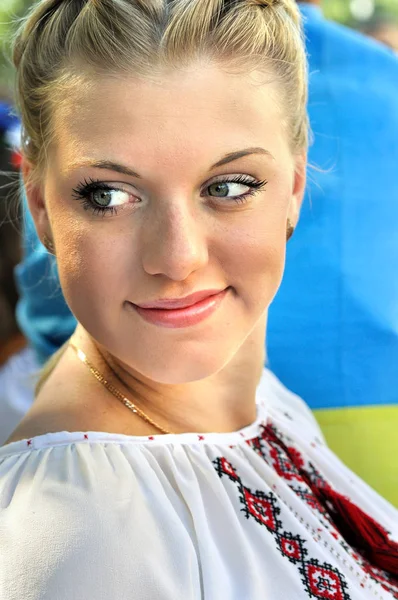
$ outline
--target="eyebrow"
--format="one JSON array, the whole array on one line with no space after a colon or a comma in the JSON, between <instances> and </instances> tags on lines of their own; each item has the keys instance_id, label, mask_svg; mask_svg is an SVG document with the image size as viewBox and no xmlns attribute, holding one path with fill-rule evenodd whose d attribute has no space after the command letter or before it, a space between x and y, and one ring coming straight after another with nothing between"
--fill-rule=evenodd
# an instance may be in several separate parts
<instances>
[{"instance_id":1,"label":"eyebrow","mask_svg":"<svg viewBox=\"0 0 398 600\"><path fill-rule=\"evenodd\" d=\"M228 154L212 166L211 169L214 169L246 156L256 154L261 154L271 156L269 157L274 158L272 154L267 150L263 148L259 147L255 147L253 148L249 148L242 150L234 152Z\"/></svg>"},{"instance_id":2,"label":"eyebrow","mask_svg":"<svg viewBox=\"0 0 398 600\"><path fill-rule=\"evenodd\" d=\"M93 160L82 160L84 161L74 163L70 165L70 169L71 168L92 167L106 170L110 170L133 177L141 179L140 175L128 167L111 161L103 160L91 161Z\"/></svg>"},{"instance_id":3,"label":"eyebrow","mask_svg":"<svg viewBox=\"0 0 398 600\"><path fill-rule=\"evenodd\" d=\"M128 167L111 161L103 160L91 161L93 160L83 160L83 161L70 165L71 168L85 167L89 167L107 170L111 170L116 172L140 179L142 178L139 174ZM267 155L274 159L272 154L264 148L258 147L254 147L230 153L226 155L212 166L211 170L229 163L249 155L258 154Z\"/></svg>"}]
</instances>

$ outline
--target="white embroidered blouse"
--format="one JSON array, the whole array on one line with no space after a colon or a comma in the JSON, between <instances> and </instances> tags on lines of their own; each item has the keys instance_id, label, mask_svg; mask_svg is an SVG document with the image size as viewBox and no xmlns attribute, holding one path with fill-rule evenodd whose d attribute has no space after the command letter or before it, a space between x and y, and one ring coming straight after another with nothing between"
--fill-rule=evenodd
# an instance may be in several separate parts
<instances>
[{"instance_id":1,"label":"white embroidered blouse","mask_svg":"<svg viewBox=\"0 0 398 600\"><path fill-rule=\"evenodd\" d=\"M92 432L56 432L0 447L0 600L299 600L303 599L338 600L398 599L398 578L371 565L344 540L333 524L325 507L320 505L292 459L292 452L309 472L314 472L350 499L385 528L393 541L398 541L398 511L344 466L325 444L315 420L304 402L288 390L266 369L257 393L257 419L252 425L231 434L187 434L138 437Z\"/></svg>"}]
</instances>

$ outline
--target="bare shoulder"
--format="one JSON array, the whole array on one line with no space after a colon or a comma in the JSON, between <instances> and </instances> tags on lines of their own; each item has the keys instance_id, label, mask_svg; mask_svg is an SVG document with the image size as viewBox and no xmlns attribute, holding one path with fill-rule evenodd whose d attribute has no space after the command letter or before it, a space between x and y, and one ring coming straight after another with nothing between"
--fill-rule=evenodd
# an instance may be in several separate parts
<instances>
[{"instance_id":1,"label":"bare shoulder","mask_svg":"<svg viewBox=\"0 0 398 600\"><path fill-rule=\"evenodd\" d=\"M130 411L92 378L68 377L58 372L56 376L53 375L35 400L31 408L8 439L4 445L51 433L66 431L71 432L86 432L93 431L128 435L133 436L151 435L158 432L157 430Z\"/></svg>"},{"instance_id":2,"label":"bare shoulder","mask_svg":"<svg viewBox=\"0 0 398 600\"><path fill-rule=\"evenodd\" d=\"M42 400L35 402L31 408L7 440L4 445L54 432L67 431L75 431L80 430L83 425L83 421L79 418L78 411L68 410L62 405L55 407L53 402L46 402Z\"/></svg>"},{"instance_id":3,"label":"bare shoulder","mask_svg":"<svg viewBox=\"0 0 398 600\"><path fill-rule=\"evenodd\" d=\"M58 372L53 374L35 399L30 409L7 440L4 445L50 433L65 431L77 431L88 425L81 394L74 378L68 377Z\"/></svg>"},{"instance_id":4,"label":"bare shoulder","mask_svg":"<svg viewBox=\"0 0 398 600\"><path fill-rule=\"evenodd\" d=\"M28 439L56 431L59 429L52 427L48 425L42 420L32 417L26 416L20 423L11 435L6 441L3 445Z\"/></svg>"}]
</instances>

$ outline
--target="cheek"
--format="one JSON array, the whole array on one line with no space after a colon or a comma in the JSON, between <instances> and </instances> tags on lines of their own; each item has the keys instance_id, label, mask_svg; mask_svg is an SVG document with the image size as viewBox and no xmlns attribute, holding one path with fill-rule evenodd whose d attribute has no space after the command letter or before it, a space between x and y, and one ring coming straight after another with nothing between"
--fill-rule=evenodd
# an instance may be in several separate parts
<instances>
[{"instance_id":1,"label":"cheek","mask_svg":"<svg viewBox=\"0 0 398 600\"><path fill-rule=\"evenodd\" d=\"M286 250L286 220L284 211L271 215L267 210L260 213L252 214L243 226L237 227L228 237L221 261L235 282L237 290L250 305L264 304L264 307L271 302L279 287L283 274Z\"/></svg>"},{"instance_id":2,"label":"cheek","mask_svg":"<svg viewBox=\"0 0 398 600\"><path fill-rule=\"evenodd\" d=\"M132 272L134 266L132 241L122 234L115 230L110 234L106 225L100 222L80 223L75 220L72 225L65 224L53 233L57 243L57 258L60 280L64 295L68 304L78 319L89 312L95 314L128 298L128 284L134 276ZM127 251L131 246L131 253Z\"/></svg>"}]
</instances>

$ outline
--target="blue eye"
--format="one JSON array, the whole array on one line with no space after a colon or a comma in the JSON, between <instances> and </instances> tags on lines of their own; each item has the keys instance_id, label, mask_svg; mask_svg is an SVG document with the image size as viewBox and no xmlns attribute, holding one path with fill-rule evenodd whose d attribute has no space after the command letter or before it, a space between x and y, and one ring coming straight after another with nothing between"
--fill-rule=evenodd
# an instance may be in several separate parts
<instances>
[{"instance_id":1,"label":"blue eye","mask_svg":"<svg viewBox=\"0 0 398 600\"><path fill-rule=\"evenodd\" d=\"M93 201L93 204L101 208L103 207L107 208L121 205L127 203L129 200L129 194L123 190L103 188L99 188L91 192L91 197Z\"/></svg>"},{"instance_id":2,"label":"blue eye","mask_svg":"<svg viewBox=\"0 0 398 600\"><path fill-rule=\"evenodd\" d=\"M229 198L237 202L244 202L246 198L247 198L266 186L267 181L258 181L244 175L239 175L228 179L217 181L209 185L206 189L206 195L212 198L228 199Z\"/></svg>"},{"instance_id":3,"label":"blue eye","mask_svg":"<svg viewBox=\"0 0 398 600\"><path fill-rule=\"evenodd\" d=\"M230 182L219 182L211 185L208 188L210 196L221 197L234 197L243 195L248 192L252 188L246 184Z\"/></svg>"},{"instance_id":4,"label":"blue eye","mask_svg":"<svg viewBox=\"0 0 398 600\"><path fill-rule=\"evenodd\" d=\"M86 180L75 189L73 191L73 197L82 202L85 210L90 210L95 214L116 214L119 207L127 204L131 204L132 193L122 189L117 188L103 182L90 179L89 181ZM138 197L136 202L139 202Z\"/></svg>"}]
</instances>

